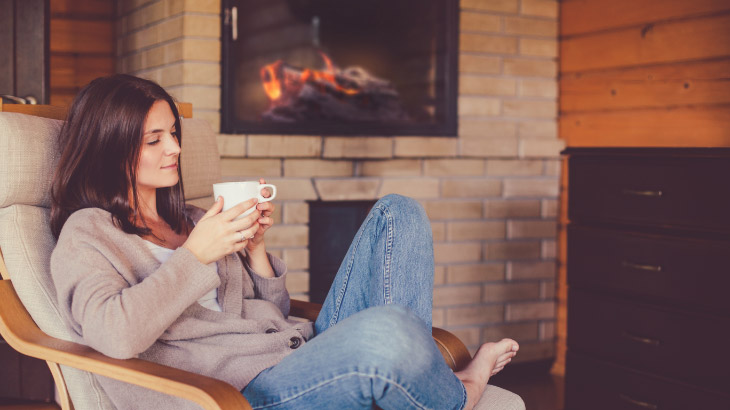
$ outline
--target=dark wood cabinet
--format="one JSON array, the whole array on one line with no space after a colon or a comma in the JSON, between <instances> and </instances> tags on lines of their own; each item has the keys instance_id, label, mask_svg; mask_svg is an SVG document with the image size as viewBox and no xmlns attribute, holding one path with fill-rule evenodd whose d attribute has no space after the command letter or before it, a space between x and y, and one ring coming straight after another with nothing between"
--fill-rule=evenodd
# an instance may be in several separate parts
<instances>
[{"instance_id":1,"label":"dark wood cabinet","mask_svg":"<svg viewBox=\"0 0 730 410\"><path fill-rule=\"evenodd\" d=\"M566 369L566 410L593 409L729 409L730 402L730 286L730 148L571 148L563 153L568 156L568 217L567 238L568 326Z\"/></svg>"},{"instance_id":2,"label":"dark wood cabinet","mask_svg":"<svg viewBox=\"0 0 730 410\"><path fill-rule=\"evenodd\" d=\"M0 405L6 403L16 403L20 400L27 400L43 402L54 402L55 388L51 374L46 362L19 354L8 345L4 340L0 337Z\"/></svg>"}]
</instances>

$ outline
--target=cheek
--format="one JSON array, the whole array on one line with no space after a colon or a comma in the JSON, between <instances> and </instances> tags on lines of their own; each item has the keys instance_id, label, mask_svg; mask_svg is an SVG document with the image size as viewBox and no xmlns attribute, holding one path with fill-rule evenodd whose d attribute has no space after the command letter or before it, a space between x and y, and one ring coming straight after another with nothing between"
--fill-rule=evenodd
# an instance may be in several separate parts
<instances>
[{"instance_id":1,"label":"cheek","mask_svg":"<svg viewBox=\"0 0 730 410\"><path fill-rule=\"evenodd\" d=\"M148 151L146 152L143 151L140 156L138 168L137 173L138 173L138 177L142 177L146 174L154 170L157 163L154 159L154 154Z\"/></svg>"}]
</instances>

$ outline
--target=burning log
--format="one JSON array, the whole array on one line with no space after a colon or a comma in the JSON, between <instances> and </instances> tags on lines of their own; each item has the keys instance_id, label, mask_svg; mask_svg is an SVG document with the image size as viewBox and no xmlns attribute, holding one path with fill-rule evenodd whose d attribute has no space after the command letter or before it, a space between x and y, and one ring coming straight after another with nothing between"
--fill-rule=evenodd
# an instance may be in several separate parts
<instances>
[{"instance_id":1,"label":"burning log","mask_svg":"<svg viewBox=\"0 0 730 410\"><path fill-rule=\"evenodd\" d=\"M377 121L405 122L409 119L400 102L398 94L389 81L371 75L362 67L352 67L342 70L336 69L328 57L322 54L327 67L323 70L301 69L287 64L280 60L261 68L261 76L264 88L271 101L270 107L261 115L264 120L284 122L328 120L341 120L358 122Z\"/></svg>"}]
</instances>

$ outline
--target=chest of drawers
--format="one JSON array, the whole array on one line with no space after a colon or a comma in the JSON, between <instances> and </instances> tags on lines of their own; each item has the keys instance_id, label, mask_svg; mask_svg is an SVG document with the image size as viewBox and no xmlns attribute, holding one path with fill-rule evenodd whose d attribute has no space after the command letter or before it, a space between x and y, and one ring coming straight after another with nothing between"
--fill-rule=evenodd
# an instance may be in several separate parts
<instances>
[{"instance_id":1,"label":"chest of drawers","mask_svg":"<svg viewBox=\"0 0 730 410\"><path fill-rule=\"evenodd\" d=\"M565 150L568 160L568 217L567 238L568 326L566 366L566 410L589 409L730 409L730 149L630 148L586 148Z\"/></svg>"}]
</instances>

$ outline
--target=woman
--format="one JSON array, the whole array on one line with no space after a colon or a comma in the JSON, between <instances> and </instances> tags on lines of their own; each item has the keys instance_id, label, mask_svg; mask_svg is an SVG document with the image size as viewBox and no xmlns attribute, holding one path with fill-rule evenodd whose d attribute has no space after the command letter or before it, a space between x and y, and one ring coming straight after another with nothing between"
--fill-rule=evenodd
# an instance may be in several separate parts
<instances>
[{"instance_id":1,"label":"woman","mask_svg":"<svg viewBox=\"0 0 730 410\"><path fill-rule=\"evenodd\" d=\"M63 152L53 182L51 224L58 241L51 258L51 271L65 319L78 341L116 358L137 357L224 380L242 391L254 408L394 408L472 408L480 397L490 376L503 368L517 352L517 343L509 339L483 345L465 371L453 373L445 364L430 335L433 276L433 256L430 225L422 209L414 200L390 194L376 203L360 229L340 269L316 323L290 320L285 263L266 252L264 236L272 224L273 203L250 200L223 212L221 197L207 212L184 204L179 158L182 135L178 113L171 97L155 83L124 74L94 80L77 95L59 137ZM99 380L117 408L190 409L191 403L99 376ZM255 204L258 211L236 221L236 217Z\"/></svg>"}]
</instances>

